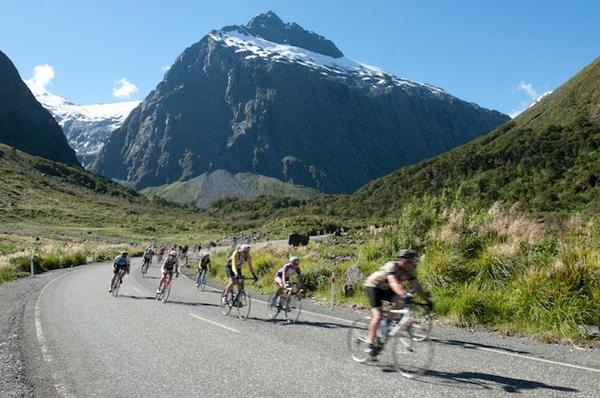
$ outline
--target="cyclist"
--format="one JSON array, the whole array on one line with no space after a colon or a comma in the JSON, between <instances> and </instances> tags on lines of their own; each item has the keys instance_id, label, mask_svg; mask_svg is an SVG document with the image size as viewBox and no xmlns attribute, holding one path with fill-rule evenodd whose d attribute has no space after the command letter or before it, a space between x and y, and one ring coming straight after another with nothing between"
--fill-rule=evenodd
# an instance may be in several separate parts
<instances>
[{"instance_id":1,"label":"cyclist","mask_svg":"<svg viewBox=\"0 0 600 398\"><path fill-rule=\"evenodd\" d=\"M112 267L113 269L113 276L110 287L109 292L110 294L112 291L112 287L118 274L121 269L125 269L126 273L129 274L130 268L130 261L128 257L128 251L123 251L120 255L115 257Z\"/></svg>"},{"instance_id":2,"label":"cyclist","mask_svg":"<svg viewBox=\"0 0 600 398\"><path fill-rule=\"evenodd\" d=\"M177 253L176 251L171 251L168 256L165 260L161 268L161 272L162 276L160 279L158 287L157 294L161 294L160 293L168 273L171 280L174 272L178 278L180 270L179 263Z\"/></svg>"},{"instance_id":3,"label":"cyclist","mask_svg":"<svg viewBox=\"0 0 600 398\"><path fill-rule=\"evenodd\" d=\"M300 260L297 256L291 256L288 263L283 266L276 272L274 280L278 286L275 296L271 305L275 305L279 304L279 299L281 295L290 285L289 278L293 271L296 273L300 284L302 284L303 280L299 266Z\"/></svg>"},{"instance_id":4,"label":"cyclist","mask_svg":"<svg viewBox=\"0 0 600 398\"><path fill-rule=\"evenodd\" d=\"M241 244L234 252L228 260L226 264L226 273L229 277L229 281L225 289L222 301L227 302L227 296L232 289L234 284L239 284L243 278L242 271L242 265L246 262L255 280L258 279L253 269L250 252L251 248L249 244Z\"/></svg>"},{"instance_id":5,"label":"cyclist","mask_svg":"<svg viewBox=\"0 0 600 398\"><path fill-rule=\"evenodd\" d=\"M150 245L145 251L143 255L143 260L142 269L147 263L150 267L154 253L153 249Z\"/></svg>"},{"instance_id":6,"label":"cyclist","mask_svg":"<svg viewBox=\"0 0 600 398\"><path fill-rule=\"evenodd\" d=\"M396 260L387 262L378 270L371 274L366 280L364 284L371 308L371 320L369 327L367 340L369 344L368 352L373 360L379 353L379 347L374 343L379 323L382 317L382 301L387 301L393 304L395 309L400 309L406 304L410 304L413 296L407 295L407 291L403 285L403 282L409 282L413 290L429 303L429 294L423 290L419 282L416 277L416 268L420 260L412 250L400 250L397 254Z\"/></svg>"},{"instance_id":7,"label":"cyclist","mask_svg":"<svg viewBox=\"0 0 600 398\"><path fill-rule=\"evenodd\" d=\"M185 261L185 265L187 268L188 264L188 245L186 244L179 246L180 254L182 261Z\"/></svg>"},{"instance_id":8,"label":"cyclist","mask_svg":"<svg viewBox=\"0 0 600 398\"><path fill-rule=\"evenodd\" d=\"M158 258L157 261L160 262L162 261L164 254L166 250L166 249L164 245L161 245L158 250L157 254Z\"/></svg>"},{"instance_id":9,"label":"cyclist","mask_svg":"<svg viewBox=\"0 0 600 398\"><path fill-rule=\"evenodd\" d=\"M198 274L196 282L196 287L198 287L200 283L202 275L206 273L210 267L211 260L210 259L210 253L206 252L205 252L199 262L198 267Z\"/></svg>"}]
</instances>

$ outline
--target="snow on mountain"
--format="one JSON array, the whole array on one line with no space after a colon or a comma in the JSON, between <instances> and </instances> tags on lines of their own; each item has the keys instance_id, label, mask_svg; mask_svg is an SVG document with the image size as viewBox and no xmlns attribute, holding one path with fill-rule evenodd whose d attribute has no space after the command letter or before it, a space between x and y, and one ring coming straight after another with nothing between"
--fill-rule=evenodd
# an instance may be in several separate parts
<instances>
[{"instance_id":1,"label":"snow on mountain","mask_svg":"<svg viewBox=\"0 0 600 398\"><path fill-rule=\"evenodd\" d=\"M334 57L311 51L300 47L272 42L259 37L252 36L236 30L211 31L209 38L227 47L234 47L236 53L247 53L244 60L263 59L270 62L293 62L315 70L325 77L357 82L379 89L395 86L404 86L424 88L435 94L443 94L444 90L434 86L404 79L387 72L380 68L361 63L344 56Z\"/></svg>"},{"instance_id":2,"label":"snow on mountain","mask_svg":"<svg viewBox=\"0 0 600 398\"><path fill-rule=\"evenodd\" d=\"M45 108L49 110L63 129L70 146L75 150L78 158L84 167L89 167L106 141L111 132L120 126L131 112L141 101L130 101L117 103L84 105L79 105L68 102L65 98L46 92L35 97Z\"/></svg>"}]
</instances>

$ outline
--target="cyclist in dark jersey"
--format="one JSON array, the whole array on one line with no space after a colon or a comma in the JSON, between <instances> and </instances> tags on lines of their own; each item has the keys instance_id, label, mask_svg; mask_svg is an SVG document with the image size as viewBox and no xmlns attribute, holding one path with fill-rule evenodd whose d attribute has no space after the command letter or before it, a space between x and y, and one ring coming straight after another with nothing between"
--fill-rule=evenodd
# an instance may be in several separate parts
<instances>
[{"instance_id":1,"label":"cyclist in dark jersey","mask_svg":"<svg viewBox=\"0 0 600 398\"><path fill-rule=\"evenodd\" d=\"M401 309L405 303L410 303L411 297L403 285L404 281L410 283L412 289L424 299L429 302L429 294L423 290L416 276L416 268L420 260L412 250L399 250L396 261L390 261L384 264L381 268L370 275L366 280L364 284L371 308L371 320L368 333L369 354L373 359L378 355L379 351L377 346L373 344L375 339L378 326L382 316L382 301L387 301L393 304L395 309Z\"/></svg>"},{"instance_id":2,"label":"cyclist in dark jersey","mask_svg":"<svg viewBox=\"0 0 600 398\"><path fill-rule=\"evenodd\" d=\"M201 280L202 274L208 272L211 262L210 258L210 254L209 252L205 252L202 257L200 261L199 261L197 273L196 286L197 288L199 285Z\"/></svg>"},{"instance_id":3,"label":"cyclist in dark jersey","mask_svg":"<svg viewBox=\"0 0 600 398\"><path fill-rule=\"evenodd\" d=\"M112 267L113 269L113 277L111 281L111 286L108 293L112 292L112 287L118 274L121 269L125 269L126 273L129 274L130 268L130 261L128 257L128 252L124 251L119 256L115 257Z\"/></svg>"}]
</instances>

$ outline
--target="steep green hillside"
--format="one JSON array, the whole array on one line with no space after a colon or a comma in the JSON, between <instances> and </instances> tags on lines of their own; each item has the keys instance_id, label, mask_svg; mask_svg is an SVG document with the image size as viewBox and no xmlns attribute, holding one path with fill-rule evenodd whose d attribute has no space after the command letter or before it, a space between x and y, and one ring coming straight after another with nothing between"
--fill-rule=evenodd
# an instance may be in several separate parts
<instances>
[{"instance_id":1,"label":"steep green hillside","mask_svg":"<svg viewBox=\"0 0 600 398\"><path fill-rule=\"evenodd\" d=\"M354 194L352 208L360 213L373 212L380 215L401 207L403 203L413 198L420 198L426 194L440 194L444 192L453 197L457 195L465 198L481 200L484 205L498 200L511 204L517 201L523 210L542 211L564 211L581 210L595 212L600 211L600 85L600 57L552 93L515 119L506 123L489 134L461 147L413 166L403 168L394 173L370 183Z\"/></svg>"},{"instance_id":2,"label":"steep green hillside","mask_svg":"<svg viewBox=\"0 0 600 398\"><path fill-rule=\"evenodd\" d=\"M56 239L123 243L150 240L162 238L198 239L198 234L203 232L199 214L164 203L153 202L131 190L77 167L69 166L26 154L14 148L0 144L0 233Z\"/></svg>"},{"instance_id":3,"label":"steep green hillside","mask_svg":"<svg viewBox=\"0 0 600 398\"><path fill-rule=\"evenodd\" d=\"M220 199L233 197L250 198L262 195L268 195L274 197L292 197L302 199L313 197L319 193L316 189L309 188L286 183L274 178L248 173L239 173L234 175L224 170L217 170L211 173L206 173L186 181L179 181L169 184L146 188L139 191L150 198L156 196L178 204L194 206L200 208L206 208L212 203Z\"/></svg>"}]
</instances>

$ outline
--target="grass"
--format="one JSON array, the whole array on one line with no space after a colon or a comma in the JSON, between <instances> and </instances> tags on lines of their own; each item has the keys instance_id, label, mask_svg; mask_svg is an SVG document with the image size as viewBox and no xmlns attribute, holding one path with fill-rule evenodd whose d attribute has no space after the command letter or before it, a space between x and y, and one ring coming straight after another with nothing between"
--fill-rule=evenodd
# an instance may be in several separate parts
<instances>
[{"instance_id":1,"label":"grass","mask_svg":"<svg viewBox=\"0 0 600 398\"><path fill-rule=\"evenodd\" d=\"M445 322L460 326L481 325L510 335L517 334L535 335L547 341L558 341L562 339L585 340L590 338L580 334L579 325L600 325L600 227L598 218L583 219L576 217L543 221L494 206L490 209L462 208L445 209L433 199L425 203L406 205L395 224L379 234L371 235L365 231L355 230L349 236L310 243L308 247L293 249L267 249L252 253L259 278L256 288L270 293L275 287L272 278L277 268L284 264L289 254L298 255L302 260L301 266L307 287L316 300L329 300L332 272L337 276L336 303L366 306L368 302L360 284L345 295L341 287L345 272L353 264L357 264L363 276L370 274L391 258L398 249L409 246L422 254L422 263L419 267L419 277L426 289L432 292L437 316ZM226 279L221 265L227 259L224 253L214 261L218 266L217 279L223 283Z\"/></svg>"}]
</instances>

